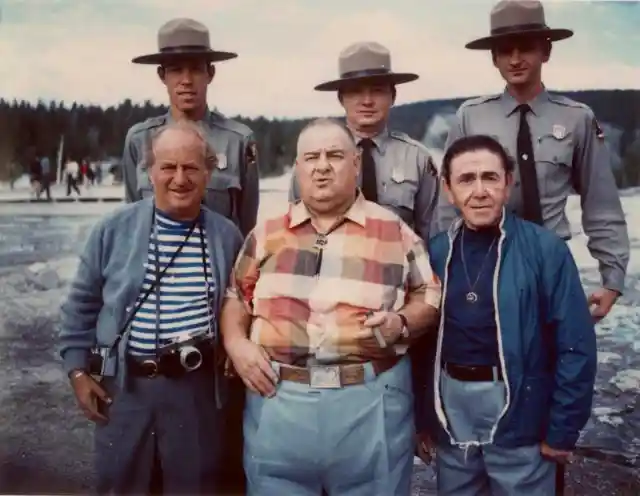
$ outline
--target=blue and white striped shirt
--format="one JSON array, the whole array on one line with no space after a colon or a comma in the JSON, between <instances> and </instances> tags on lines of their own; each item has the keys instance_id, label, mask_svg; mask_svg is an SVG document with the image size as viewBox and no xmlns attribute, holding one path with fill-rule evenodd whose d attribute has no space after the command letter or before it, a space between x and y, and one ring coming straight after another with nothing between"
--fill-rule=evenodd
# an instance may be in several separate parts
<instances>
[{"instance_id":1,"label":"blue and white striped shirt","mask_svg":"<svg viewBox=\"0 0 640 496\"><path fill-rule=\"evenodd\" d=\"M202 233L205 249L206 275L203 268L200 227L196 226L182 249L160 280L159 329L156 329L156 314L157 306L156 289L152 290L148 297L133 319L129 339L129 353L137 355L154 354L156 340L156 331L158 331L158 349L178 341L183 341L207 331L210 327L211 312L208 306L211 300L215 283L212 279L209 254L204 232ZM192 223L173 220L156 209L155 219L158 237L159 268L161 273L188 233ZM150 237L145 279L136 307L155 279L155 236L153 230ZM206 281L209 281L208 295Z\"/></svg>"}]
</instances>

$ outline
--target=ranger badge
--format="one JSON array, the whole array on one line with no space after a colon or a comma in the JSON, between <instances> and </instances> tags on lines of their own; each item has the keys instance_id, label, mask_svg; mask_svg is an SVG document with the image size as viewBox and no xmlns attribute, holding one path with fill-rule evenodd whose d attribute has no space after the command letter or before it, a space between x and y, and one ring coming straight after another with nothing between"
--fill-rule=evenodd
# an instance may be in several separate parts
<instances>
[{"instance_id":1,"label":"ranger badge","mask_svg":"<svg viewBox=\"0 0 640 496\"><path fill-rule=\"evenodd\" d=\"M552 134L555 139L560 140L564 139L566 137L567 133L566 128L563 126L558 124L554 124L552 128Z\"/></svg>"},{"instance_id":2,"label":"ranger badge","mask_svg":"<svg viewBox=\"0 0 640 496\"><path fill-rule=\"evenodd\" d=\"M221 170L224 170L228 167L226 155L222 153L218 153L217 155L216 153L217 160L216 167Z\"/></svg>"},{"instance_id":3,"label":"ranger badge","mask_svg":"<svg viewBox=\"0 0 640 496\"><path fill-rule=\"evenodd\" d=\"M391 179L395 182L398 183L402 183L405 179L404 173L401 168L397 167L395 167L392 171L391 175Z\"/></svg>"}]
</instances>

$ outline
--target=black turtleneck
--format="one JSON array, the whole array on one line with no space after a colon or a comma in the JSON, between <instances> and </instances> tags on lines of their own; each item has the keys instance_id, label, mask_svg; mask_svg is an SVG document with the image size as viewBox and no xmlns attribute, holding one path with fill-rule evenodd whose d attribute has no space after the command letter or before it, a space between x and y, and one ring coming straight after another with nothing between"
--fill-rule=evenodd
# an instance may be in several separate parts
<instances>
[{"instance_id":1,"label":"black turtleneck","mask_svg":"<svg viewBox=\"0 0 640 496\"><path fill-rule=\"evenodd\" d=\"M499 241L500 230L496 227L476 231L463 227L453 243L453 252L448 274L442 354L442 361L463 365L499 365L498 345L493 296L493 279L497 261L497 249ZM478 298L475 303L467 302L467 294L471 291L475 292ZM468 278L463 263L463 255Z\"/></svg>"}]
</instances>

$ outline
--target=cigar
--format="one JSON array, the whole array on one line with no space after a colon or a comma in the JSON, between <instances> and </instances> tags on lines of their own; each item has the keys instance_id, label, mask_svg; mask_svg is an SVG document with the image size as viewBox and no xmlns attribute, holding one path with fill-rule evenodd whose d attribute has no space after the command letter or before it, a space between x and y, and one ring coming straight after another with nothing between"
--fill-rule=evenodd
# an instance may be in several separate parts
<instances>
[{"instance_id":1,"label":"cigar","mask_svg":"<svg viewBox=\"0 0 640 496\"><path fill-rule=\"evenodd\" d=\"M384 338L381 333L379 327L374 327L373 326L372 331L378 343L381 348L386 348L387 344ZM371 317L374 313L373 311L369 311L368 313L367 311L367 318Z\"/></svg>"}]
</instances>

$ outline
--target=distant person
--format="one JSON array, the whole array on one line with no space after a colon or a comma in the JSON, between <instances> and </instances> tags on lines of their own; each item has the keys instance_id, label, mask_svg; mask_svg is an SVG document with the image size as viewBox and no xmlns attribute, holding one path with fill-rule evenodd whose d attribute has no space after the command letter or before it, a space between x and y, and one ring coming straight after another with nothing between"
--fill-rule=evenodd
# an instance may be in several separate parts
<instances>
[{"instance_id":1,"label":"distant person","mask_svg":"<svg viewBox=\"0 0 640 496\"><path fill-rule=\"evenodd\" d=\"M18 163L12 160L9 164L9 171L10 189L14 191L15 185L15 183L20 176L20 167Z\"/></svg>"},{"instance_id":2,"label":"distant person","mask_svg":"<svg viewBox=\"0 0 640 496\"><path fill-rule=\"evenodd\" d=\"M40 158L41 180L41 192L44 191L45 192L47 201L51 201L51 197L50 186L52 178L52 173L49 159L46 155Z\"/></svg>"},{"instance_id":3,"label":"distant person","mask_svg":"<svg viewBox=\"0 0 640 496\"><path fill-rule=\"evenodd\" d=\"M38 157L34 157L30 162L29 168L30 186L31 184L32 194L35 196L36 200L39 200L41 195L42 189L42 171L40 161Z\"/></svg>"},{"instance_id":4,"label":"distant person","mask_svg":"<svg viewBox=\"0 0 640 496\"><path fill-rule=\"evenodd\" d=\"M248 389L244 420L246 445L245 462L249 496L320 495L323 489L329 495L372 496L410 496L415 444L410 360L405 349L437 320L441 291L440 281L433 274L424 243L419 236L392 211L366 199L358 185L360 154L351 132L335 120L318 119L306 126L299 135L295 167L300 201L290 205L287 214L263 221L247 238L237 260L220 319L225 349Z\"/></svg>"},{"instance_id":5,"label":"distant person","mask_svg":"<svg viewBox=\"0 0 640 496\"><path fill-rule=\"evenodd\" d=\"M242 243L242 235L231 221L201 205L201 199L215 163L202 130L192 122L171 123L152 136L145 171L154 187L154 196L124 207L102 219L91 232L62 312L60 340L63 361L78 403L86 417L95 422L97 494L158 494L191 494L210 495L227 493L218 487L226 456L220 437L226 428L221 409L220 377L216 370L219 342L219 314L232 266ZM157 465L162 467L160 485L151 477ZM98 382L92 374L102 376Z\"/></svg>"},{"instance_id":6,"label":"distant person","mask_svg":"<svg viewBox=\"0 0 640 496\"><path fill-rule=\"evenodd\" d=\"M468 135L452 142L448 148L441 167L444 194L461 213L448 232L440 232L429 243L430 261L444 288L436 358L423 357L423 363L433 362L435 390L429 389L425 418L416 420L422 432L422 456L435 444L437 448L436 466L438 496L475 496L488 494L511 496L551 496L555 494L556 462L567 463L578 439L591 414L597 365L597 353L595 327L574 258L567 244L553 232L517 216L505 207L514 184L513 164L501 145L493 137Z\"/></svg>"},{"instance_id":7,"label":"distant person","mask_svg":"<svg viewBox=\"0 0 640 496\"><path fill-rule=\"evenodd\" d=\"M79 197L81 193L77 183L80 170L78 163L73 160L69 160L65 165L64 172L67 186L67 190L66 197L70 196L73 189Z\"/></svg>"},{"instance_id":8,"label":"distant person","mask_svg":"<svg viewBox=\"0 0 640 496\"><path fill-rule=\"evenodd\" d=\"M102 183L103 176L102 165L100 162L96 162L92 164L94 172L95 180L96 184L100 186Z\"/></svg>"},{"instance_id":9,"label":"distant person","mask_svg":"<svg viewBox=\"0 0 640 496\"><path fill-rule=\"evenodd\" d=\"M85 174L87 179L87 187L96 185L95 184L95 179L94 164L92 163L87 159L85 159L86 170Z\"/></svg>"},{"instance_id":10,"label":"distant person","mask_svg":"<svg viewBox=\"0 0 640 496\"><path fill-rule=\"evenodd\" d=\"M77 182L79 185L83 185L85 181L86 171L86 165L85 161L81 159L78 165L78 169Z\"/></svg>"},{"instance_id":11,"label":"distant person","mask_svg":"<svg viewBox=\"0 0 640 496\"><path fill-rule=\"evenodd\" d=\"M599 262L602 288L592 293L589 300L594 318L599 321L607 315L623 291L630 250L626 221L611 167L611 158L604 141L604 134L589 106L562 96L548 93L542 81L541 68L550 58L553 43L573 36L572 30L547 27L542 3L532 0L512 0L498 2L491 12L491 34L466 44L467 49L491 51L494 64L507 84L504 93L468 100L458 110L457 119L448 136L447 147L459 137L477 133L495 136L517 161L513 190L507 207L526 219L550 229L566 240L571 239L571 231L565 211L566 200L573 190L580 195L582 210L582 223L591 255ZM445 195L441 195L438 217L439 230L447 230L456 214L456 210L448 201Z\"/></svg>"},{"instance_id":12,"label":"distant person","mask_svg":"<svg viewBox=\"0 0 640 496\"><path fill-rule=\"evenodd\" d=\"M211 49L209 30L202 23L191 19L180 18L171 20L160 27L158 34L158 53L133 58L134 63L156 65L159 79L166 88L170 105L169 111L164 115L150 118L133 126L127 133L122 160L122 170L126 202L138 201L152 194L152 185L148 180L144 168L143 152L150 133L174 121L186 119L199 122L204 128L208 142L218 153L216 166L205 191L203 202L207 207L232 220L245 237L256 224L259 202L259 175L257 149L252 130L243 124L207 108L207 90L216 73L215 62L220 62L238 57L235 53ZM228 491L236 490L242 492L244 485L244 474L242 468L242 417L244 389L238 378L231 378L229 396L229 423L223 434L227 437L227 464L224 470L229 482Z\"/></svg>"}]
</instances>

